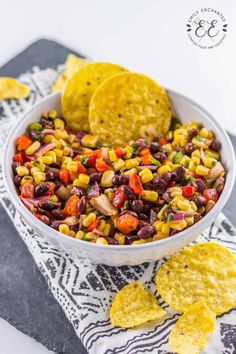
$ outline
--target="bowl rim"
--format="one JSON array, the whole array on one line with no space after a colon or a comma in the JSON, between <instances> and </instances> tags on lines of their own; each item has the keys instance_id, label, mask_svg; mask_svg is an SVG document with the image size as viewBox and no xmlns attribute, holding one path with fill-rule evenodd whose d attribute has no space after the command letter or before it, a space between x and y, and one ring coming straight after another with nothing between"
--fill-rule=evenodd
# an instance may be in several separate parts
<instances>
[{"instance_id":1,"label":"bowl rim","mask_svg":"<svg viewBox=\"0 0 236 354\"><path fill-rule=\"evenodd\" d=\"M134 252L138 250L150 248L160 245L161 246L170 244L176 242L180 239L184 239L190 233L197 233L198 230L203 230L206 223L210 225L225 205L229 198L233 188L235 179L235 167L234 150L231 142L226 132L219 122L207 111L204 108L194 101L186 96L170 89L166 89L168 93L172 94L181 99L186 100L195 107L219 130L220 130L232 158L230 165L230 171L227 172L227 179L222 194L214 207L199 221L188 228L180 232L173 237L169 237L164 239L137 245L102 245L88 242L70 237L52 228L36 218L24 205L20 200L15 188L11 173L10 159L9 152L13 137L17 131L21 128L28 116L33 113L36 108L46 101L49 101L60 96L62 92L56 92L45 97L34 105L24 113L19 124L18 125L14 124L9 134L5 145L3 149L3 178L8 193L13 203L17 210L26 220L30 219L30 225L37 229L41 229L44 234L50 233L49 238L55 238L55 242L64 243L76 247L81 246L81 249L87 249L100 251L104 250L114 252L112 251L119 252L123 251Z\"/></svg>"}]
</instances>

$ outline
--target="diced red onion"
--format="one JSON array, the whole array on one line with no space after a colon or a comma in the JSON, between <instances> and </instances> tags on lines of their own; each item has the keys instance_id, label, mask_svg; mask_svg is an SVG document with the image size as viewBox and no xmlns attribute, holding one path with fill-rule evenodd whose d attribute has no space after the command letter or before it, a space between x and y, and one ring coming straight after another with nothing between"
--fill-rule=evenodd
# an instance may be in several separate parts
<instances>
[{"instance_id":1,"label":"diced red onion","mask_svg":"<svg viewBox=\"0 0 236 354\"><path fill-rule=\"evenodd\" d=\"M138 166L138 168L142 169L147 168L152 171L156 171L158 167L157 165L145 165L143 166Z\"/></svg>"},{"instance_id":2,"label":"diced red onion","mask_svg":"<svg viewBox=\"0 0 236 354\"><path fill-rule=\"evenodd\" d=\"M53 149L56 145L56 143L54 142L50 142L52 143L45 144L40 147L35 153L34 156L37 158L43 155L47 152Z\"/></svg>"},{"instance_id":3,"label":"diced red onion","mask_svg":"<svg viewBox=\"0 0 236 354\"><path fill-rule=\"evenodd\" d=\"M179 213L173 215L173 221L180 221L184 219L184 213L183 212L179 212Z\"/></svg>"}]
</instances>

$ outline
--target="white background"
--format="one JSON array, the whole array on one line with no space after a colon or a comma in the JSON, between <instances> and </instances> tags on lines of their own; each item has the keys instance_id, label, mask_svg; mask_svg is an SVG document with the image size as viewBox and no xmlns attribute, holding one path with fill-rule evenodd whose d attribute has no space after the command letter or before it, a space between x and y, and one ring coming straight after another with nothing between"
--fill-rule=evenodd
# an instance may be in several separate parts
<instances>
[{"instance_id":1,"label":"white background","mask_svg":"<svg viewBox=\"0 0 236 354\"><path fill-rule=\"evenodd\" d=\"M236 30L236 0L197 0L102 0L66 1L56 0L0 0L0 66L6 62L24 47L34 40L43 37L55 39L87 55L93 59L115 62L123 65L134 71L142 72L150 75L163 85L176 90L192 98L203 106L221 122L227 130L236 133ZM227 37L221 45L214 49L205 50L198 48L191 43L186 32L186 24L190 14L202 7L212 7L217 9L225 16L228 27ZM5 354L24 353L46 353L43 347L15 330L9 325L0 320L0 342L4 349L0 352Z\"/></svg>"}]
</instances>

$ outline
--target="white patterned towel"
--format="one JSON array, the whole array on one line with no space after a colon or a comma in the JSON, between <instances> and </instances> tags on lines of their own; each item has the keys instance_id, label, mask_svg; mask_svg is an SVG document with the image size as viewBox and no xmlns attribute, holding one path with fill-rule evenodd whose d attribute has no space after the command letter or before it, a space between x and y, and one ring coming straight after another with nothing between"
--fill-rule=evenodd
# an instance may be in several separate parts
<instances>
[{"instance_id":1,"label":"white patterned towel","mask_svg":"<svg viewBox=\"0 0 236 354\"><path fill-rule=\"evenodd\" d=\"M40 270L44 276L54 296L61 306L83 344L91 354L133 354L146 353L167 354L171 353L168 343L168 334L179 315L166 305L156 291L153 279L157 268L162 264L163 260L132 267L128 266L116 267L111 267L100 265L92 265L85 262L73 259L61 250L48 243L44 238L34 233L16 211L8 197L2 178L0 165L0 201L7 211L20 235L26 244ZM119 329L110 325L109 318L109 310L112 299L119 289L130 282L139 279L147 289L152 290L160 303L168 312L168 317L160 323L149 324L141 328L130 330ZM10 126L19 120L23 112L49 92L51 85L57 74L56 70L49 69L43 70L34 67L31 72L21 75L20 80L31 86L32 94L27 100L15 101L8 100L0 102L0 143L3 145ZM236 353L236 308L229 313L217 318L217 324L216 329L203 353L216 354L231 354ZM236 248L235 241L236 231L224 215L220 214L215 221L211 228L198 238L197 242L202 241L214 240L228 247L236 254Z\"/></svg>"}]
</instances>

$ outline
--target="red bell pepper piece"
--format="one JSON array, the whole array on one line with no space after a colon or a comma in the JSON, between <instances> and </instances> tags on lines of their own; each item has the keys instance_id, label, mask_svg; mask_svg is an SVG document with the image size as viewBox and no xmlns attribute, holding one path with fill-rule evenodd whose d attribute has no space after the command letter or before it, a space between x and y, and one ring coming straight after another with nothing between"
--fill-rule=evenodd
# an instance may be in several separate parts
<instances>
[{"instance_id":1,"label":"red bell pepper piece","mask_svg":"<svg viewBox=\"0 0 236 354\"><path fill-rule=\"evenodd\" d=\"M16 146L19 151L25 150L31 145L33 141L26 135L21 135L16 141Z\"/></svg>"},{"instance_id":2,"label":"red bell pepper piece","mask_svg":"<svg viewBox=\"0 0 236 354\"><path fill-rule=\"evenodd\" d=\"M95 229L96 229L99 223L99 219L97 217L94 222L91 223L87 229L90 233L91 232Z\"/></svg>"},{"instance_id":3,"label":"red bell pepper piece","mask_svg":"<svg viewBox=\"0 0 236 354\"><path fill-rule=\"evenodd\" d=\"M195 187L189 185L187 186L180 187L182 188L182 193L183 197L188 198L193 196L195 191Z\"/></svg>"},{"instance_id":4,"label":"red bell pepper piece","mask_svg":"<svg viewBox=\"0 0 236 354\"><path fill-rule=\"evenodd\" d=\"M121 208L126 200L127 198L125 194L121 189L121 187L119 187L115 192L113 195L112 200L112 205L116 207L117 208Z\"/></svg>"},{"instance_id":5,"label":"red bell pepper piece","mask_svg":"<svg viewBox=\"0 0 236 354\"><path fill-rule=\"evenodd\" d=\"M13 161L18 162L19 162L22 166L24 162L22 153L18 153L14 155L13 160Z\"/></svg>"},{"instance_id":6,"label":"red bell pepper piece","mask_svg":"<svg viewBox=\"0 0 236 354\"><path fill-rule=\"evenodd\" d=\"M219 198L217 190L214 188L210 189L207 189L203 191L203 195L206 199L208 203L209 200L214 200L212 201L217 202Z\"/></svg>"},{"instance_id":7,"label":"red bell pepper piece","mask_svg":"<svg viewBox=\"0 0 236 354\"><path fill-rule=\"evenodd\" d=\"M109 168L109 167L105 161L101 160L97 160L96 162L96 166L95 166L98 171L100 172L104 172L108 170Z\"/></svg>"},{"instance_id":8,"label":"red bell pepper piece","mask_svg":"<svg viewBox=\"0 0 236 354\"><path fill-rule=\"evenodd\" d=\"M26 182L22 187L21 192L21 196L24 198L33 198L34 196L34 185L32 183Z\"/></svg>"},{"instance_id":9,"label":"red bell pepper piece","mask_svg":"<svg viewBox=\"0 0 236 354\"><path fill-rule=\"evenodd\" d=\"M64 209L63 210L63 214L66 215L73 216L77 216L78 212L78 207L79 197L76 195L72 195L67 201Z\"/></svg>"},{"instance_id":10,"label":"red bell pepper piece","mask_svg":"<svg viewBox=\"0 0 236 354\"><path fill-rule=\"evenodd\" d=\"M68 184L71 182L71 179L69 171L65 170L66 169L61 169L59 172L59 178L61 182L67 185Z\"/></svg>"},{"instance_id":11,"label":"red bell pepper piece","mask_svg":"<svg viewBox=\"0 0 236 354\"><path fill-rule=\"evenodd\" d=\"M142 184L139 177L136 173L132 173L130 176L129 181L129 185L131 189L132 189L134 193L138 195L142 195L143 191L143 189Z\"/></svg>"},{"instance_id":12,"label":"red bell pepper piece","mask_svg":"<svg viewBox=\"0 0 236 354\"><path fill-rule=\"evenodd\" d=\"M132 215L130 214L123 214L125 215L121 215L121 216L114 219L115 227L120 230L123 234L127 234L136 229L138 225L138 219Z\"/></svg>"},{"instance_id":13,"label":"red bell pepper piece","mask_svg":"<svg viewBox=\"0 0 236 354\"><path fill-rule=\"evenodd\" d=\"M120 158L124 156L124 152L122 148L115 148L115 153L118 158Z\"/></svg>"},{"instance_id":14,"label":"red bell pepper piece","mask_svg":"<svg viewBox=\"0 0 236 354\"><path fill-rule=\"evenodd\" d=\"M77 172L80 173L86 173L87 170L86 169L80 161L78 164L78 168Z\"/></svg>"},{"instance_id":15,"label":"red bell pepper piece","mask_svg":"<svg viewBox=\"0 0 236 354\"><path fill-rule=\"evenodd\" d=\"M52 182L49 181L45 183L48 185L49 189L47 190L47 194L51 195L54 194L55 186L56 185Z\"/></svg>"},{"instance_id":16,"label":"red bell pepper piece","mask_svg":"<svg viewBox=\"0 0 236 354\"><path fill-rule=\"evenodd\" d=\"M165 137L161 137L159 140L159 143L161 146L167 144L167 139Z\"/></svg>"}]
</instances>

